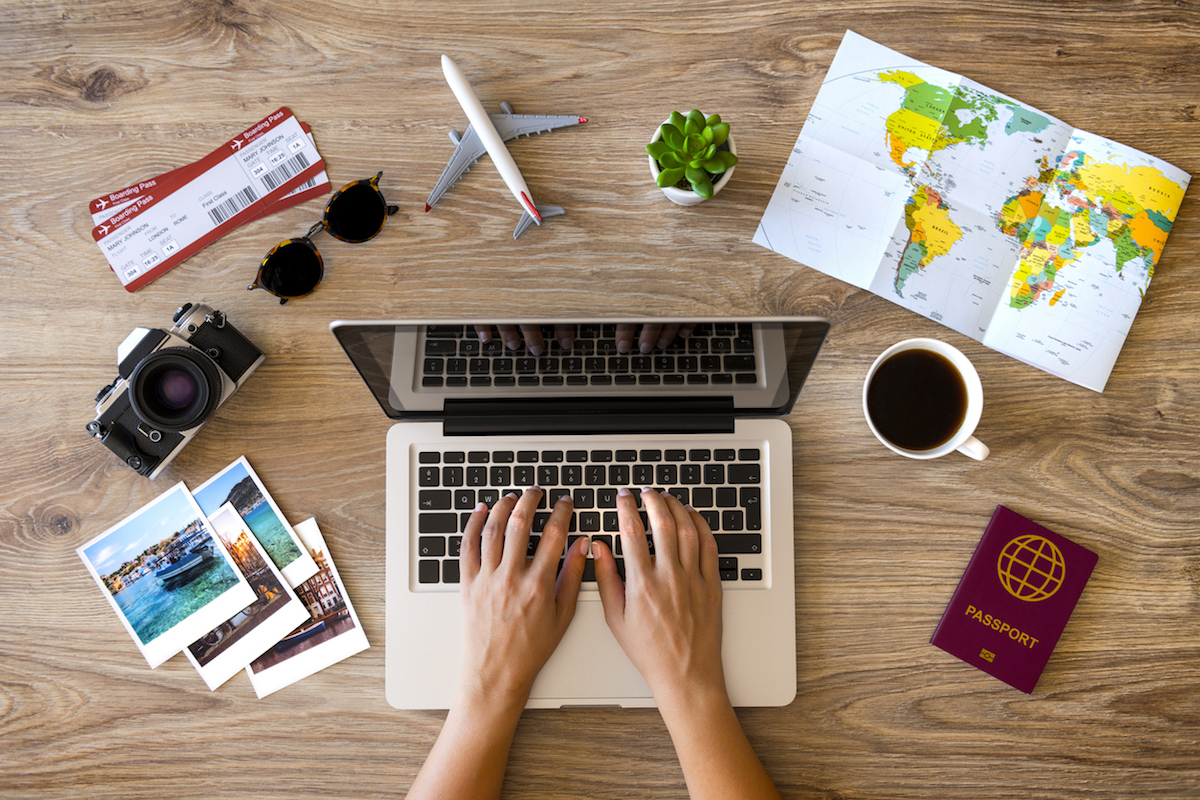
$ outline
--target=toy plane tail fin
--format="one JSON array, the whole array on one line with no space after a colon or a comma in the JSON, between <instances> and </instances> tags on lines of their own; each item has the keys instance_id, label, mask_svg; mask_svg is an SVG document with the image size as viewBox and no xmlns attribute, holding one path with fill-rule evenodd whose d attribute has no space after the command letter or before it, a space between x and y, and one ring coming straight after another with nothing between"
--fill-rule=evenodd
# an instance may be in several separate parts
<instances>
[{"instance_id":1,"label":"toy plane tail fin","mask_svg":"<svg viewBox=\"0 0 1200 800\"><path fill-rule=\"evenodd\" d=\"M514 240L527 230L535 221L532 215L525 211L522 215L514 231L513 236ZM561 215L566 212L562 207L550 205L542 205L538 204L534 206L543 219L553 216Z\"/></svg>"}]
</instances>

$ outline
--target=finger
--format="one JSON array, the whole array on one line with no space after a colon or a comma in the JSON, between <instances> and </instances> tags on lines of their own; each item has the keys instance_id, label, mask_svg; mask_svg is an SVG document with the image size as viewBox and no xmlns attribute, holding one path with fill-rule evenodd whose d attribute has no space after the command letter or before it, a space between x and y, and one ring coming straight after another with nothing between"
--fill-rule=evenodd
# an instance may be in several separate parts
<instances>
[{"instance_id":1,"label":"finger","mask_svg":"<svg viewBox=\"0 0 1200 800\"><path fill-rule=\"evenodd\" d=\"M491 340L491 326L487 325L475 325L474 327L480 341L485 343Z\"/></svg>"},{"instance_id":2,"label":"finger","mask_svg":"<svg viewBox=\"0 0 1200 800\"><path fill-rule=\"evenodd\" d=\"M573 503L570 495L564 495L556 503L542 533L534 558L533 568L540 574L553 574L558 568L558 563L563 554L573 510Z\"/></svg>"},{"instance_id":3,"label":"finger","mask_svg":"<svg viewBox=\"0 0 1200 800\"><path fill-rule=\"evenodd\" d=\"M503 549L503 559L513 568L525 567L533 515L544 491L539 487L535 486L527 489L516 503L507 521Z\"/></svg>"},{"instance_id":4,"label":"finger","mask_svg":"<svg viewBox=\"0 0 1200 800\"><path fill-rule=\"evenodd\" d=\"M697 511L689 505L686 510L697 532L699 555L699 564L701 575L705 580L719 582L719 553L714 534L704 517Z\"/></svg>"},{"instance_id":5,"label":"finger","mask_svg":"<svg viewBox=\"0 0 1200 800\"><path fill-rule=\"evenodd\" d=\"M601 540L594 540L591 545L598 590L608 626L615 631L623 626L625 606L625 585L618 571L615 559L611 550Z\"/></svg>"},{"instance_id":6,"label":"finger","mask_svg":"<svg viewBox=\"0 0 1200 800\"><path fill-rule=\"evenodd\" d=\"M662 328L662 324L645 324L639 337L639 349L644 354L649 353L657 344Z\"/></svg>"},{"instance_id":7,"label":"finger","mask_svg":"<svg viewBox=\"0 0 1200 800\"><path fill-rule=\"evenodd\" d=\"M480 570L480 545L481 533L488 514L488 506L481 501L475 508L464 529L463 536L460 547L460 558L464 586L471 583Z\"/></svg>"},{"instance_id":8,"label":"finger","mask_svg":"<svg viewBox=\"0 0 1200 800\"><path fill-rule=\"evenodd\" d=\"M679 563L678 544L674 518L662 494L646 487L642 492L643 503L646 509L654 545L656 559L669 559L668 563Z\"/></svg>"},{"instance_id":9,"label":"finger","mask_svg":"<svg viewBox=\"0 0 1200 800\"><path fill-rule=\"evenodd\" d=\"M572 324L561 324L555 326L555 336L564 349L571 350L575 337L575 326Z\"/></svg>"},{"instance_id":10,"label":"finger","mask_svg":"<svg viewBox=\"0 0 1200 800\"><path fill-rule=\"evenodd\" d=\"M585 536L576 542L567 552L564 565L556 580L556 594L559 628L564 631L575 613L576 604L582 581L590 540Z\"/></svg>"},{"instance_id":11,"label":"finger","mask_svg":"<svg viewBox=\"0 0 1200 800\"><path fill-rule=\"evenodd\" d=\"M521 325L520 328L524 336L526 344L533 355L539 356L545 352L545 342L540 325Z\"/></svg>"},{"instance_id":12,"label":"finger","mask_svg":"<svg viewBox=\"0 0 1200 800\"><path fill-rule=\"evenodd\" d=\"M699 569L699 535L693 519L682 503L674 496L665 493L663 497L673 518L678 552L679 563L686 569L690 571L695 571Z\"/></svg>"},{"instance_id":13,"label":"finger","mask_svg":"<svg viewBox=\"0 0 1200 800\"><path fill-rule=\"evenodd\" d=\"M634 337L636 326L634 323L618 323L616 329L616 338L617 348L619 353L626 353L630 350Z\"/></svg>"},{"instance_id":14,"label":"finger","mask_svg":"<svg viewBox=\"0 0 1200 800\"><path fill-rule=\"evenodd\" d=\"M663 326L663 330L659 335L657 346L660 349L664 349L670 346L675 339L680 328L680 324L668 324Z\"/></svg>"},{"instance_id":15,"label":"finger","mask_svg":"<svg viewBox=\"0 0 1200 800\"><path fill-rule=\"evenodd\" d=\"M686 339L690 336L694 329L695 323L686 322L688 323L681 323L676 336L681 339Z\"/></svg>"},{"instance_id":16,"label":"finger","mask_svg":"<svg viewBox=\"0 0 1200 800\"><path fill-rule=\"evenodd\" d=\"M503 538L509 515L517 500L517 496L513 493L509 493L500 499L492 508L482 530L480 551L481 572L487 574L495 571L501 562L503 554Z\"/></svg>"},{"instance_id":17,"label":"finger","mask_svg":"<svg viewBox=\"0 0 1200 800\"><path fill-rule=\"evenodd\" d=\"M641 576L650 569L650 556L644 527L639 516L637 504L633 494L627 489L623 488L618 491L617 505L619 525L619 530L626 567L626 581L630 580L635 576Z\"/></svg>"},{"instance_id":18,"label":"finger","mask_svg":"<svg viewBox=\"0 0 1200 800\"><path fill-rule=\"evenodd\" d=\"M506 348L515 350L520 348L522 340L521 333L516 325L497 325L499 333L505 344Z\"/></svg>"}]
</instances>

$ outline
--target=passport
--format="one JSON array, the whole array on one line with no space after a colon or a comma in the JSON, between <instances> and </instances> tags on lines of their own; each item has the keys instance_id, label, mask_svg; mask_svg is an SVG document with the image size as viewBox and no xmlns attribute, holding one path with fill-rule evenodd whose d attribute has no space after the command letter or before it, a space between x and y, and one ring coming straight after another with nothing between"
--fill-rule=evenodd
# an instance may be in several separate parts
<instances>
[{"instance_id":1,"label":"passport","mask_svg":"<svg viewBox=\"0 0 1200 800\"><path fill-rule=\"evenodd\" d=\"M999 504L996 509L930 642L934 645L1025 693L1032 693L1097 562L1099 555Z\"/></svg>"}]
</instances>

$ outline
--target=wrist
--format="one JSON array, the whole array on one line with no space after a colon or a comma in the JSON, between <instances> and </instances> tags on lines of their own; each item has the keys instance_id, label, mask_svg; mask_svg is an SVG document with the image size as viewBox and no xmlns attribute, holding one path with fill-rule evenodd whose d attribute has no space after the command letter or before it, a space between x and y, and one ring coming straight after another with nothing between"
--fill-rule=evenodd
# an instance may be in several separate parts
<instances>
[{"instance_id":1,"label":"wrist","mask_svg":"<svg viewBox=\"0 0 1200 800\"><path fill-rule=\"evenodd\" d=\"M679 720L712 719L714 714L721 714L727 711L732 712L732 707L722 675L717 680L673 683L659 690L654 693L656 703L665 722L671 728Z\"/></svg>"},{"instance_id":2,"label":"wrist","mask_svg":"<svg viewBox=\"0 0 1200 800\"><path fill-rule=\"evenodd\" d=\"M475 682L461 684L453 708L461 711L470 718L489 725L499 724L504 725L510 724L514 727L528 699L529 690L515 690L483 685L482 683Z\"/></svg>"}]
</instances>

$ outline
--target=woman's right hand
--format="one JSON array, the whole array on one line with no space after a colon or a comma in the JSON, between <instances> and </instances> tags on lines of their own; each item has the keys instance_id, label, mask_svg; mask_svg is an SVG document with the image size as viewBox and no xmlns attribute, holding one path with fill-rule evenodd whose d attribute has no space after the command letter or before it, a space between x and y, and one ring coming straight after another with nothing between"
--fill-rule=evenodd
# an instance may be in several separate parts
<instances>
[{"instance_id":1,"label":"woman's right hand","mask_svg":"<svg viewBox=\"0 0 1200 800\"><path fill-rule=\"evenodd\" d=\"M726 694L721 656L721 588L716 540L702 516L672 496L645 489L641 490L656 554L652 558L634 496L624 488L618 494L617 506L626 577L622 581L613 554L598 540L593 542L596 576L606 620L615 637L648 684L661 707L702 690Z\"/></svg>"}]
</instances>

